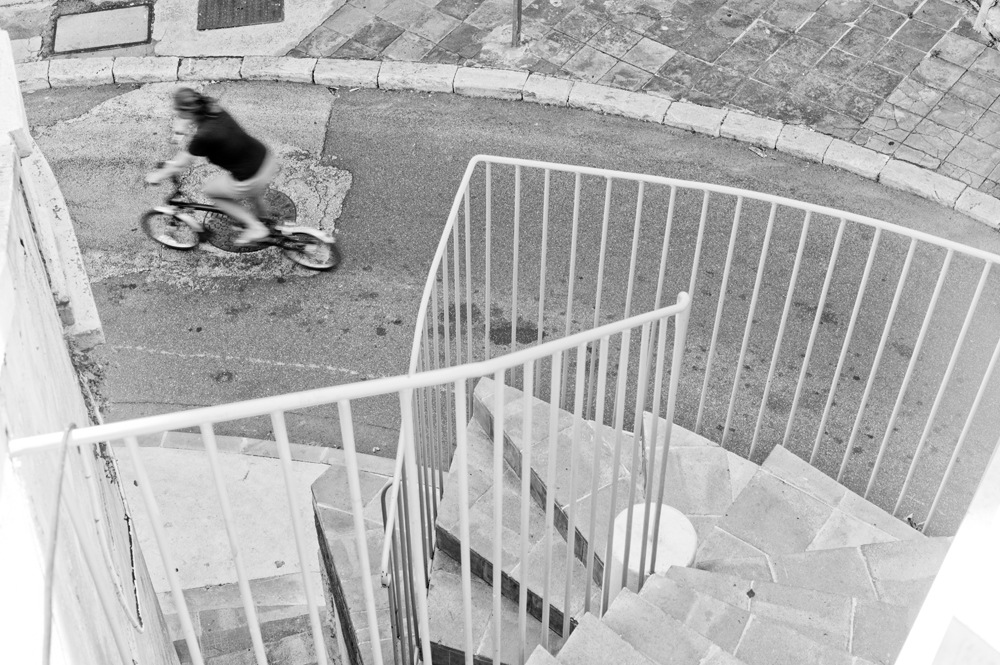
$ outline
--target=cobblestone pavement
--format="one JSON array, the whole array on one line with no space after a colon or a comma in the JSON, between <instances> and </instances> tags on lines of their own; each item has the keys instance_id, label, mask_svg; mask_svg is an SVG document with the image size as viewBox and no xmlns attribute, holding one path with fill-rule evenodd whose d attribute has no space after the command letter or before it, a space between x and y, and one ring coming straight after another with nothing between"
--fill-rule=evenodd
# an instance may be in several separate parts
<instances>
[{"instance_id":1,"label":"cobblestone pavement","mask_svg":"<svg viewBox=\"0 0 1000 665\"><path fill-rule=\"evenodd\" d=\"M994 197L1000 194L1000 53L972 28L975 8L958 0L550 0L525 0L519 47L511 46L511 0L348 0L331 11L316 9L315 26L293 49L270 55L410 61L526 70L718 107L742 109L783 122L802 125L949 176ZM27 61L50 54L53 26L59 15L81 11L79 4L40 0L23 3L0 3L0 22L11 34L17 56ZM214 31L229 42L243 30L250 45L254 27ZM146 48L128 52L159 54L156 38ZM153 36L170 28L157 28L154 17Z\"/></svg>"},{"instance_id":2,"label":"cobblestone pavement","mask_svg":"<svg viewBox=\"0 0 1000 665\"><path fill-rule=\"evenodd\" d=\"M524 7L521 47L511 47L510 3L505 0L444 0L432 6L411 0L349 0L292 50L291 55L417 61L528 70L718 107L738 108L785 122L801 124L952 177L994 196L1000 193L1000 54L972 29L974 12L971 6L939 0L695 0L536 0Z\"/></svg>"}]
</instances>

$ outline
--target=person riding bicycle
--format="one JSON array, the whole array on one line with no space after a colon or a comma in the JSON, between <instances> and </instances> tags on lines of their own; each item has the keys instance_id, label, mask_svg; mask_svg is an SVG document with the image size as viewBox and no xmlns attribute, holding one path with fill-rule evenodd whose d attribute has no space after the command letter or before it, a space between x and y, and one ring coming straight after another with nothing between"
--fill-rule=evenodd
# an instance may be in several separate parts
<instances>
[{"instance_id":1,"label":"person riding bicycle","mask_svg":"<svg viewBox=\"0 0 1000 665\"><path fill-rule=\"evenodd\" d=\"M217 207L244 227L243 233L233 241L239 245L247 245L268 237L271 231L257 218L267 213L263 194L277 173L278 165L272 153L263 143L251 136L212 98L185 86L174 91L173 100L174 109L179 119L192 121L192 135L186 149L181 149L174 158L146 176L146 181L155 184L189 167L196 157L205 157L209 162L227 171L209 180L203 187L203 191ZM238 203L244 199L251 199L256 215Z\"/></svg>"}]
</instances>

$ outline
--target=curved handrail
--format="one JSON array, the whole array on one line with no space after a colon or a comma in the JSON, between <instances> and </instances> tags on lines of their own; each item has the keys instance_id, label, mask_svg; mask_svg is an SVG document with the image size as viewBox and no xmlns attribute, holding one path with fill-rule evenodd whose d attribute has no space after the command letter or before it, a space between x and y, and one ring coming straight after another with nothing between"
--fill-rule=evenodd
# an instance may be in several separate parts
<instances>
[{"instance_id":1,"label":"curved handrail","mask_svg":"<svg viewBox=\"0 0 1000 665\"><path fill-rule=\"evenodd\" d=\"M678 314L690 307L690 295L681 291L675 304L514 352L482 361L410 374L339 385L146 417L118 423L110 423L74 429L68 444L79 446L213 423L249 418L296 409L306 408L451 383L460 380L493 374L499 371L641 325ZM9 443L9 454L15 456L57 448L62 440L62 431L13 439Z\"/></svg>"}]
</instances>

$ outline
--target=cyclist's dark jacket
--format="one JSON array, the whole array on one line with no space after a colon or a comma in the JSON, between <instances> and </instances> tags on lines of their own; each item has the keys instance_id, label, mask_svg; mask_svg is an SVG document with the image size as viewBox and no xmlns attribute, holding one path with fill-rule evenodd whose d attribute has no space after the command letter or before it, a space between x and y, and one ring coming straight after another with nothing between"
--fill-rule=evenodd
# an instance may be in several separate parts
<instances>
[{"instance_id":1,"label":"cyclist's dark jacket","mask_svg":"<svg viewBox=\"0 0 1000 665\"><path fill-rule=\"evenodd\" d=\"M207 158L209 162L229 171L236 180L242 181L253 177L260 168L265 158L267 150L262 143L245 132L235 120L225 111L220 111L217 116L208 118L199 123L198 128L188 147L190 154Z\"/></svg>"}]
</instances>

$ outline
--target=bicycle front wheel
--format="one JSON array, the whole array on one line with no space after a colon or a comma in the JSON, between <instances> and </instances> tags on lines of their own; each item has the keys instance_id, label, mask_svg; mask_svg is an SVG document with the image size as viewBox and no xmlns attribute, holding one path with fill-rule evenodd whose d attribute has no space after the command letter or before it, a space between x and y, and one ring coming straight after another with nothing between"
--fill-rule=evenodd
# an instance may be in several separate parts
<instances>
[{"instance_id":1,"label":"bicycle front wheel","mask_svg":"<svg viewBox=\"0 0 1000 665\"><path fill-rule=\"evenodd\" d=\"M330 270L337 267L341 260L341 255L335 243L331 243L312 235L302 232L293 234L283 240L283 254L295 263L314 270Z\"/></svg>"},{"instance_id":2,"label":"bicycle front wheel","mask_svg":"<svg viewBox=\"0 0 1000 665\"><path fill-rule=\"evenodd\" d=\"M141 217L141 225L144 232L151 238L161 244L172 249L187 250L196 247L199 243L199 235L190 225L171 215L156 211L148 211Z\"/></svg>"}]
</instances>

